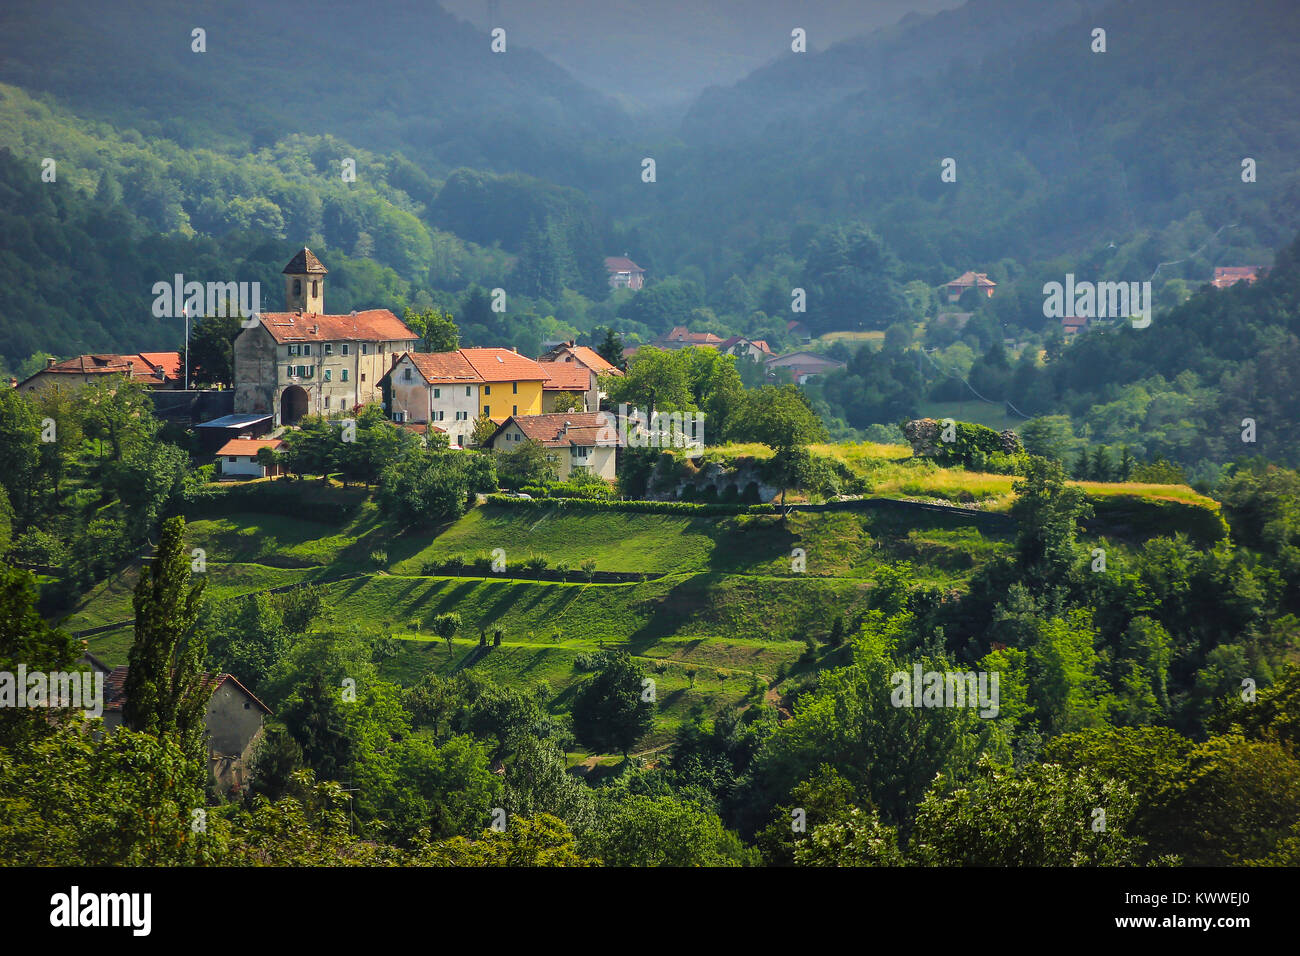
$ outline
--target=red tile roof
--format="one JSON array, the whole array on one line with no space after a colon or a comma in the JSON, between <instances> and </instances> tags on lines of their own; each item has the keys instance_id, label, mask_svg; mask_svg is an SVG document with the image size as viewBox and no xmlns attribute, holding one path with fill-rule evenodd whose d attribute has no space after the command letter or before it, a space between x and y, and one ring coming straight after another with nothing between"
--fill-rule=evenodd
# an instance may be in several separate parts
<instances>
[{"instance_id":1,"label":"red tile roof","mask_svg":"<svg viewBox=\"0 0 1300 956\"><path fill-rule=\"evenodd\" d=\"M617 444L615 416L601 412L568 412L528 416L510 416L498 429L489 441L493 440L513 423L529 439L548 447L593 446L609 446Z\"/></svg>"},{"instance_id":2,"label":"red tile roof","mask_svg":"<svg viewBox=\"0 0 1300 956\"><path fill-rule=\"evenodd\" d=\"M404 357L410 359L417 370L429 384L467 384L480 382L481 378L475 369L460 351L437 353L406 353Z\"/></svg>"},{"instance_id":3,"label":"red tile roof","mask_svg":"<svg viewBox=\"0 0 1300 956\"><path fill-rule=\"evenodd\" d=\"M592 380L593 370L582 364L578 363L549 362L541 364L551 377L543 384L543 389L551 391L588 391L592 386Z\"/></svg>"},{"instance_id":4,"label":"red tile roof","mask_svg":"<svg viewBox=\"0 0 1300 956\"><path fill-rule=\"evenodd\" d=\"M763 352L771 354L771 349L765 340L750 340L743 336L731 336L718 345L719 350L726 352L738 344L744 343L751 344Z\"/></svg>"},{"instance_id":5,"label":"red tile roof","mask_svg":"<svg viewBox=\"0 0 1300 956\"><path fill-rule=\"evenodd\" d=\"M967 271L957 278L945 284L950 287L968 287L991 288L996 287L996 283L989 279L986 274Z\"/></svg>"},{"instance_id":6,"label":"red tile roof","mask_svg":"<svg viewBox=\"0 0 1300 956\"><path fill-rule=\"evenodd\" d=\"M577 346L570 349L574 355L575 359L600 374L609 373L620 375L623 373L592 348L585 346Z\"/></svg>"},{"instance_id":7,"label":"red tile roof","mask_svg":"<svg viewBox=\"0 0 1300 956\"><path fill-rule=\"evenodd\" d=\"M1240 281L1252 283L1258 279L1259 266L1243 266L1241 267L1215 267L1212 283L1216 288L1226 288Z\"/></svg>"},{"instance_id":8,"label":"red tile roof","mask_svg":"<svg viewBox=\"0 0 1300 956\"><path fill-rule=\"evenodd\" d=\"M606 257L604 260L605 268L611 273L621 272L645 273L645 270L635 264L630 258L624 257Z\"/></svg>"},{"instance_id":9,"label":"red tile roof","mask_svg":"<svg viewBox=\"0 0 1300 956\"><path fill-rule=\"evenodd\" d=\"M544 382L550 377L542 365L509 349L499 348L467 348L459 351L485 383L523 381L535 381Z\"/></svg>"},{"instance_id":10,"label":"red tile roof","mask_svg":"<svg viewBox=\"0 0 1300 956\"><path fill-rule=\"evenodd\" d=\"M131 354L94 353L72 357L39 370L36 375L44 373L79 375L116 374L130 374L133 381L149 384L178 381L182 376L181 369L183 358L180 352L152 352Z\"/></svg>"},{"instance_id":11,"label":"red tile roof","mask_svg":"<svg viewBox=\"0 0 1300 956\"><path fill-rule=\"evenodd\" d=\"M215 454L219 456L256 456L261 448L266 447L277 450L285 443L279 439L237 439L228 440Z\"/></svg>"},{"instance_id":12,"label":"red tile roof","mask_svg":"<svg viewBox=\"0 0 1300 956\"><path fill-rule=\"evenodd\" d=\"M183 377L183 354L177 351L171 352L143 352L139 353L150 365L163 370L167 378L179 380Z\"/></svg>"},{"instance_id":13,"label":"red tile roof","mask_svg":"<svg viewBox=\"0 0 1300 956\"><path fill-rule=\"evenodd\" d=\"M717 345L723 341L721 337L709 332L692 332L686 327L674 327L663 339L668 342L683 342L698 345Z\"/></svg>"},{"instance_id":14,"label":"red tile roof","mask_svg":"<svg viewBox=\"0 0 1300 956\"><path fill-rule=\"evenodd\" d=\"M260 321L278 343L342 341L417 341L420 337L387 309L372 309L345 315L330 315L297 312L261 314Z\"/></svg>"},{"instance_id":15,"label":"red tile roof","mask_svg":"<svg viewBox=\"0 0 1300 956\"><path fill-rule=\"evenodd\" d=\"M109 711L121 711L126 698L125 685L129 669L128 665L119 665L104 675L104 710ZM272 713L269 707L248 690L232 674L224 673L213 675L205 672L202 677L208 687L214 692L227 682L231 682L246 696L268 714Z\"/></svg>"}]
</instances>

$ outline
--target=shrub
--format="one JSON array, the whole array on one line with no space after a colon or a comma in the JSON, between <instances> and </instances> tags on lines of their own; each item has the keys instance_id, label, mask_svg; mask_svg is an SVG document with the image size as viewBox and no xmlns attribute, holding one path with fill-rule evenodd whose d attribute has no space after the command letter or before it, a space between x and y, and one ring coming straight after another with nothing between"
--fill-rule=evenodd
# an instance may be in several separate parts
<instances>
[{"instance_id":1,"label":"shrub","mask_svg":"<svg viewBox=\"0 0 1300 956\"><path fill-rule=\"evenodd\" d=\"M523 562L523 566L528 570L534 572L539 572L547 568L548 562L545 557L538 555L531 555Z\"/></svg>"}]
</instances>

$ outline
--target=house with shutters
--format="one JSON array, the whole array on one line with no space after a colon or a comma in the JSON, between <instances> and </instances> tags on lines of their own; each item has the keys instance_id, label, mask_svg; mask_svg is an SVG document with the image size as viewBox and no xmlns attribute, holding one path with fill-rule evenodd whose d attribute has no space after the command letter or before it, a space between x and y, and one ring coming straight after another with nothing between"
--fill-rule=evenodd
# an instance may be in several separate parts
<instances>
[{"instance_id":1,"label":"house with shutters","mask_svg":"<svg viewBox=\"0 0 1300 956\"><path fill-rule=\"evenodd\" d=\"M404 353L396 358L392 368L383 378L381 387L388 412L395 422L425 424L447 432L452 446L467 447L477 418L485 417L499 424L512 415L537 415L543 412L544 387L551 378L544 366L506 348L467 348L445 353Z\"/></svg>"},{"instance_id":2,"label":"house with shutters","mask_svg":"<svg viewBox=\"0 0 1300 956\"><path fill-rule=\"evenodd\" d=\"M235 414L272 414L275 426L296 424L306 415L350 414L381 399L379 383L397 358L417 347L420 338L388 309L373 309L342 315L324 313L325 266L305 247L284 267L287 312L261 313L234 341Z\"/></svg>"},{"instance_id":3,"label":"house with shutters","mask_svg":"<svg viewBox=\"0 0 1300 956\"><path fill-rule=\"evenodd\" d=\"M483 380L460 351L443 353L404 353L381 383L390 417L399 424L431 426L447 434L452 447L463 448L467 446L481 405L480 396Z\"/></svg>"},{"instance_id":4,"label":"house with shutters","mask_svg":"<svg viewBox=\"0 0 1300 956\"><path fill-rule=\"evenodd\" d=\"M484 445L494 450L508 450L518 447L525 441L534 442L542 447L559 480L564 481L577 472L585 472L609 481L615 480L618 437L613 416L602 412L567 412L553 414L509 416Z\"/></svg>"}]
</instances>

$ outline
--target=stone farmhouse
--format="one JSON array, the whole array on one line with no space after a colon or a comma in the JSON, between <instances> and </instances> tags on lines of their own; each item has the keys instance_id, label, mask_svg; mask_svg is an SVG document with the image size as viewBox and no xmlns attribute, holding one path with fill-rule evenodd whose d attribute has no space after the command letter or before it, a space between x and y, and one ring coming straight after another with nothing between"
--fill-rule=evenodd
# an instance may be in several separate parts
<instances>
[{"instance_id":1,"label":"stone farmhouse","mask_svg":"<svg viewBox=\"0 0 1300 956\"><path fill-rule=\"evenodd\" d=\"M250 760L257 742L261 739L265 717L271 714L270 709L230 674L203 675L211 692L206 711L205 724L208 740L210 776L222 792L243 789L248 777ZM104 673L104 727L110 730L122 725L126 680L130 668L125 665L111 668L87 652L82 658L94 669Z\"/></svg>"}]
</instances>

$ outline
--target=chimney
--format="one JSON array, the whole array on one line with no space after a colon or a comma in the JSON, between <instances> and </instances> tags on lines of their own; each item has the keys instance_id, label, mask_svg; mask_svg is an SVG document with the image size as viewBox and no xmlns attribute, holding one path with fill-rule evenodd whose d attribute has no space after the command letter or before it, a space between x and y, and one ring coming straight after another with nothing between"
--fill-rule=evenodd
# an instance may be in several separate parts
<instances>
[{"instance_id":1,"label":"chimney","mask_svg":"<svg viewBox=\"0 0 1300 956\"><path fill-rule=\"evenodd\" d=\"M56 358L52 357L47 357L46 364L46 369L53 367L56 363Z\"/></svg>"},{"instance_id":2,"label":"chimney","mask_svg":"<svg viewBox=\"0 0 1300 956\"><path fill-rule=\"evenodd\" d=\"M318 334L319 326L314 323L311 329L311 332L313 335Z\"/></svg>"}]
</instances>

